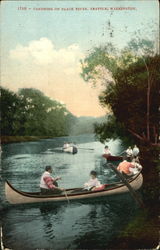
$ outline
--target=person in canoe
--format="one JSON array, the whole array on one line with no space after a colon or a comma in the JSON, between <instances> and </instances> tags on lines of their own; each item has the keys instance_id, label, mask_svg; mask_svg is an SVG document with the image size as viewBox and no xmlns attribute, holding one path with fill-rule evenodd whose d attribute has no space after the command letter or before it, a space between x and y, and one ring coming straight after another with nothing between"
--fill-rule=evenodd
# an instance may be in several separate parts
<instances>
[{"instance_id":1,"label":"person in canoe","mask_svg":"<svg viewBox=\"0 0 160 250\"><path fill-rule=\"evenodd\" d=\"M130 145L126 151L126 155L128 160L131 160L133 156L133 151Z\"/></svg>"},{"instance_id":2,"label":"person in canoe","mask_svg":"<svg viewBox=\"0 0 160 250\"><path fill-rule=\"evenodd\" d=\"M74 142L72 143L71 144L72 148L73 146L72 154L76 154L78 151L77 146L75 142Z\"/></svg>"},{"instance_id":3,"label":"person in canoe","mask_svg":"<svg viewBox=\"0 0 160 250\"><path fill-rule=\"evenodd\" d=\"M109 155L107 156L111 155L111 151L110 151L108 146L106 145L104 149L104 154Z\"/></svg>"},{"instance_id":4,"label":"person in canoe","mask_svg":"<svg viewBox=\"0 0 160 250\"><path fill-rule=\"evenodd\" d=\"M142 167L142 166L135 161L129 162L124 158L123 162L122 162L118 165L117 170L118 170L122 173L123 173L128 176L130 176L136 174L141 171Z\"/></svg>"},{"instance_id":5,"label":"person in canoe","mask_svg":"<svg viewBox=\"0 0 160 250\"><path fill-rule=\"evenodd\" d=\"M57 181L61 179L61 177L59 177L53 178L51 175L52 171L52 167L51 166L47 166L45 167L45 171L42 175L40 181L40 186L41 194L55 194L62 193L64 190L64 188L62 188L58 187L58 185Z\"/></svg>"},{"instance_id":6,"label":"person in canoe","mask_svg":"<svg viewBox=\"0 0 160 250\"><path fill-rule=\"evenodd\" d=\"M138 147L135 145L134 144L133 151L133 157L136 157L134 158L138 157L140 151Z\"/></svg>"},{"instance_id":7,"label":"person in canoe","mask_svg":"<svg viewBox=\"0 0 160 250\"><path fill-rule=\"evenodd\" d=\"M70 145L68 142L64 142L62 150L66 149L71 146Z\"/></svg>"},{"instance_id":8,"label":"person in canoe","mask_svg":"<svg viewBox=\"0 0 160 250\"><path fill-rule=\"evenodd\" d=\"M90 191L100 190L101 188L105 188L102 186L105 186L101 184L97 177L97 172L93 170L90 172L90 177L91 177L88 182L84 183L84 190L92 190Z\"/></svg>"}]
</instances>

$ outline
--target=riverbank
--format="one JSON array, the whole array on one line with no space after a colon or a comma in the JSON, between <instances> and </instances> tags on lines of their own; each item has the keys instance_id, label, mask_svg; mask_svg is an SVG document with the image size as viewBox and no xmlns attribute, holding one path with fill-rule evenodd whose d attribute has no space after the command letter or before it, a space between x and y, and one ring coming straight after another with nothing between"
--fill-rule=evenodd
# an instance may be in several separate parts
<instances>
[{"instance_id":1,"label":"riverbank","mask_svg":"<svg viewBox=\"0 0 160 250\"><path fill-rule=\"evenodd\" d=\"M107 247L111 249L158 249L157 247L159 242L158 221L158 217L153 214L151 216L149 209L145 209L140 211L139 212L129 223L124 229L118 236L116 239L116 245L115 243L115 239L112 241L110 243Z\"/></svg>"},{"instance_id":2,"label":"riverbank","mask_svg":"<svg viewBox=\"0 0 160 250\"><path fill-rule=\"evenodd\" d=\"M48 139L52 137L46 136L2 136L0 137L1 139L1 144L15 143L18 142L16 143L21 142L36 141L37 141L41 139Z\"/></svg>"},{"instance_id":3,"label":"riverbank","mask_svg":"<svg viewBox=\"0 0 160 250\"><path fill-rule=\"evenodd\" d=\"M159 187L158 169L159 167L159 151L158 147L156 148L144 146L140 148L141 156L141 165L143 166L142 173L144 178L143 185L141 192L145 206L145 209L139 209L138 213L137 213L119 235L116 239L113 239L107 247L114 249L159 249L157 247L159 243L159 230L158 219L159 211L158 207ZM116 245L114 244L116 240Z\"/></svg>"}]
</instances>

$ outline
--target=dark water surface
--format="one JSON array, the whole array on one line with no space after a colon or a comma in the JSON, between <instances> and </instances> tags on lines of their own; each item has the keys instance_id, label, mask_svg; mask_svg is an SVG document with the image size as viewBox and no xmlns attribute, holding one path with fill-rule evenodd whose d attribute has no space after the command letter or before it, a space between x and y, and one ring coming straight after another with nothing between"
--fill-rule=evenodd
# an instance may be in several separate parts
<instances>
[{"instance_id":1,"label":"dark water surface","mask_svg":"<svg viewBox=\"0 0 160 250\"><path fill-rule=\"evenodd\" d=\"M35 142L13 143L14 144L3 145L2 162L0 171L1 173L1 206L3 209L1 212L3 236L3 244L8 248L16 250L47 249L106 249L109 242L120 232L135 213L137 209L135 203L132 199L129 194L125 194L112 197L100 198L97 200L66 202L52 205L52 203L28 205L11 205L6 201L4 191L4 180L7 179L18 189L25 191L39 191L39 181L46 165L52 165L54 170L54 174L63 177L58 185L66 188L73 187L81 187L89 178L89 172L96 169L99 175L101 182L110 183L115 181L117 177L110 169L104 169L101 167L102 163L102 156L104 145L94 139L93 135L80 136L61 138L57 138ZM74 141L83 149L79 149L78 154L74 155L61 152L60 148L65 140ZM121 146L119 141L110 141L108 144L113 154L117 154L121 152Z\"/></svg>"}]
</instances>

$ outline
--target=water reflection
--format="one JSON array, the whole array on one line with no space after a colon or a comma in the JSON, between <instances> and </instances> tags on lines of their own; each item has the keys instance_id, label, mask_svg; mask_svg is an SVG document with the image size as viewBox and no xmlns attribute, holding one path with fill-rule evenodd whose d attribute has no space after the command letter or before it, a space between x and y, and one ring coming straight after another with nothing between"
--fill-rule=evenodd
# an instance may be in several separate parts
<instances>
[{"instance_id":1,"label":"water reflection","mask_svg":"<svg viewBox=\"0 0 160 250\"><path fill-rule=\"evenodd\" d=\"M40 210L42 219L44 234L45 234L44 237L45 237L49 240L51 240L55 238L55 234L54 234L56 230L56 219L55 219L57 214L60 213L61 215L61 216L58 221L60 221L57 223L62 223L62 215L65 210L65 206L50 206L42 205L41 207L40 205Z\"/></svg>"},{"instance_id":2,"label":"water reflection","mask_svg":"<svg viewBox=\"0 0 160 250\"><path fill-rule=\"evenodd\" d=\"M127 201L122 195L121 199L118 197L107 198L102 201L78 202L58 204L56 206L52 204L43 204L25 206L8 209L5 213L5 217L3 220L3 233L5 236L5 244L6 246L16 250L23 249L30 249L43 248L58 249L65 249L90 248L94 245L100 250L100 246L105 246L111 237L113 237L122 227L127 221L123 218L127 215L132 216L135 211L135 207L133 207L133 200L128 197Z\"/></svg>"}]
</instances>

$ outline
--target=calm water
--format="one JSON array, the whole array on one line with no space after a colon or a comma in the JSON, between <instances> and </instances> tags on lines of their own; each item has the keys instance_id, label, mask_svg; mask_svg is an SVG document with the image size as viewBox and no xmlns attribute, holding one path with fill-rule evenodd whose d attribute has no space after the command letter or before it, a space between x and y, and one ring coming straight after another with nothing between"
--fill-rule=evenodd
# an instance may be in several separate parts
<instances>
[{"instance_id":1,"label":"calm water","mask_svg":"<svg viewBox=\"0 0 160 250\"><path fill-rule=\"evenodd\" d=\"M136 212L136 206L129 194L103 198L83 202L77 201L68 203L67 201L60 204L53 205L53 203L29 205L19 205L17 206L9 205L5 198L4 191L4 180L7 179L17 188L24 191L39 191L39 181L46 165L52 165L54 170L54 174L62 177L61 182L60 180L58 185L66 188L71 187L81 187L89 178L89 172L96 169L99 175L100 182L114 182L117 178L113 172L109 169L102 167L102 156L104 145L96 141L92 135L79 136L62 138L58 138L36 142L15 143L3 146L1 170L1 206L3 209L1 212L4 245L8 248L16 250L45 249L52 249L56 250L61 249L106 249L108 244L124 227L131 218ZM83 149L79 149L78 154L74 155L63 153L59 149L65 140L74 141ZM110 141L108 144L114 155L120 153L122 149L119 141Z\"/></svg>"}]
</instances>

